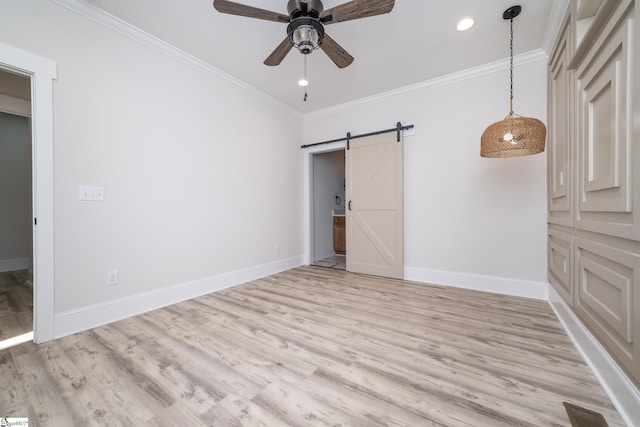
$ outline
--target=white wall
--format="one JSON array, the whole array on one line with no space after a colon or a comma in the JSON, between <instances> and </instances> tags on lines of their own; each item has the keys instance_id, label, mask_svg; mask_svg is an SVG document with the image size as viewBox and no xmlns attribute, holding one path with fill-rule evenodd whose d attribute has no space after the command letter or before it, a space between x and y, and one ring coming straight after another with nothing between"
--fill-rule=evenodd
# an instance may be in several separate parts
<instances>
[{"instance_id":1,"label":"white wall","mask_svg":"<svg viewBox=\"0 0 640 427\"><path fill-rule=\"evenodd\" d=\"M325 153L320 153L313 156L313 205L314 249L315 261L335 254L333 247L333 219L332 214L333 210L344 213L344 200L345 192L344 187L345 171L344 150ZM340 205L336 204L335 196L340 196Z\"/></svg>"},{"instance_id":2,"label":"white wall","mask_svg":"<svg viewBox=\"0 0 640 427\"><path fill-rule=\"evenodd\" d=\"M31 155L28 118L0 112L0 198L1 202L0 215L0 271L14 270L20 268L26 268L30 267L31 251Z\"/></svg>"},{"instance_id":3,"label":"white wall","mask_svg":"<svg viewBox=\"0 0 640 427\"><path fill-rule=\"evenodd\" d=\"M500 291L490 283L498 282L509 287L534 287L533 296L546 297L546 154L512 159L487 159L479 157L480 137L486 126L504 118L508 112L508 69L493 65L483 68L441 79L411 90L370 99L305 116L304 139L305 144L338 137L349 132L356 134L394 127L397 121L415 125L416 134L405 139L404 169L405 195L405 276L410 279ZM515 96L514 107L517 113L546 120L546 57L515 68ZM515 294L529 295L529 290L520 292L516 289Z\"/></svg>"},{"instance_id":4,"label":"white wall","mask_svg":"<svg viewBox=\"0 0 640 427\"><path fill-rule=\"evenodd\" d=\"M171 58L47 0L4 1L0 22L0 41L58 62L58 80L54 82L55 308L58 323L68 325L74 321L87 322L83 325L57 327L57 335L134 312L138 302L159 299L159 290L173 291L172 298L187 297L190 291L174 292L177 287L198 283L197 292L234 282L234 278L249 277L299 264L302 251L299 147L302 133L300 116L220 77ZM79 185L105 186L105 202L79 202ZM112 287L105 284L108 270L118 270L120 283ZM91 310L103 308L106 317L91 320ZM131 304L122 312L114 308L123 301Z\"/></svg>"}]
</instances>

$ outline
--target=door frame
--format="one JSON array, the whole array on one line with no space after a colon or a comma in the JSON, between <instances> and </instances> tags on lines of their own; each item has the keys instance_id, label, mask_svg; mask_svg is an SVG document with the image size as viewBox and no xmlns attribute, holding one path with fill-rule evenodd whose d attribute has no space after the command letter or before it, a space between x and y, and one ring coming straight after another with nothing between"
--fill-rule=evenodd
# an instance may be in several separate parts
<instances>
[{"instance_id":1,"label":"door frame","mask_svg":"<svg viewBox=\"0 0 640 427\"><path fill-rule=\"evenodd\" d=\"M53 80L57 79L57 64L51 60L0 42L0 69L29 77L31 81L31 132L32 154L32 202L34 222L33 227L33 286L34 292L33 311L33 322L34 342L41 343L55 338L54 291L54 211L53 184L54 180L53 167Z\"/></svg>"},{"instance_id":2,"label":"door frame","mask_svg":"<svg viewBox=\"0 0 640 427\"><path fill-rule=\"evenodd\" d=\"M338 141L338 142L310 147L303 149L303 162L304 194L304 259L303 261L305 265L310 265L314 256L313 223L314 223L313 212L313 184L314 186L313 178L314 174L313 167L313 155L330 152L346 150L346 141Z\"/></svg>"}]
</instances>

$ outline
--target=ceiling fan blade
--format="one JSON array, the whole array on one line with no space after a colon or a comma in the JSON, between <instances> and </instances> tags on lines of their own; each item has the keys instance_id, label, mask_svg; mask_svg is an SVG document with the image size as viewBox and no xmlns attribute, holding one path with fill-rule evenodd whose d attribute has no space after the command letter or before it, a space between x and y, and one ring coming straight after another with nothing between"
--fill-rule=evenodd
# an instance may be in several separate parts
<instances>
[{"instance_id":1,"label":"ceiling fan blade","mask_svg":"<svg viewBox=\"0 0 640 427\"><path fill-rule=\"evenodd\" d=\"M291 49L293 46L293 44L289 38L290 37L286 37L280 44L269 56L265 59L264 64L270 66L275 66L279 65Z\"/></svg>"},{"instance_id":2,"label":"ceiling fan blade","mask_svg":"<svg viewBox=\"0 0 640 427\"><path fill-rule=\"evenodd\" d=\"M325 25L383 14L391 12L395 4L395 0L353 0L349 2L324 11L320 18L321 22Z\"/></svg>"},{"instance_id":3,"label":"ceiling fan blade","mask_svg":"<svg viewBox=\"0 0 640 427\"><path fill-rule=\"evenodd\" d=\"M341 46L325 33L320 47L335 64L340 68L344 68L348 66L353 62L354 58L344 49Z\"/></svg>"},{"instance_id":4,"label":"ceiling fan blade","mask_svg":"<svg viewBox=\"0 0 640 427\"><path fill-rule=\"evenodd\" d=\"M262 9L225 0L213 0L213 6L218 12L223 13L241 16L272 21L288 23L290 20L290 16Z\"/></svg>"}]
</instances>

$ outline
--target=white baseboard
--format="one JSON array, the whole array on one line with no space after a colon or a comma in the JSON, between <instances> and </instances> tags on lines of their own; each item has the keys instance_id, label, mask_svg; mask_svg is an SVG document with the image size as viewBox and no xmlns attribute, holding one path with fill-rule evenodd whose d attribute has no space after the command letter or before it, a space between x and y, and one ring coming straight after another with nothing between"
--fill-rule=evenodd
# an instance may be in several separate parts
<instances>
[{"instance_id":1,"label":"white baseboard","mask_svg":"<svg viewBox=\"0 0 640 427\"><path fill-rule=\"evenodd\" d=\"M640 427L640 393L631 380L591 333L587 329L568 306L554 288L549 286L549 303L574 345L592 370L625 422L630 427Z\"/></svg>"},{"instance_id":2,"label":"white baseboard","mask_svg":"<svg viewBox=\"0 0 640 427\"><path fill-rule=\"evenodd\" d=\"M156 309L244 283L299 266L303 264L303 256L298 256L241 270L234 271L136 295L129 297L88 306L56 314L55 319L55 338L66 336Z\"/></svg>"},{"instance_id":3,"label":"white baseboard","mask_svg":"<svg viewBox=\"0 0 640 427\"><path fill-rule=\"evenodd\" d=\"M335 251L331 248L330 249L326 249L317 251L315 251L314 255L316 261L336 255Z\"/></svg>"},{"instance_id":4,"label":"white baseboard","mask_svg":"<svg viewBox=\"0 0 640 427\"><path fill-rule=\"evenodd\" d=\"M546 282L541 282L492 276L446 271L409 267L405 267L404 272L404 279L408 280L467 289L541 300L547 300L549 284Z\"/></svg>"},{"instance_id":5,"label":"white baseboard","mask_svg":"<svg viewBox=\"0 0 640 427\"><path fill-rule=\"evenodd\" d=\"M27 269L31 267L31 262L30 258L26 257L27 258L8 259L4 260L0 260L0 272L4 272L11 271Z\"/></svg>"}]
</instances>

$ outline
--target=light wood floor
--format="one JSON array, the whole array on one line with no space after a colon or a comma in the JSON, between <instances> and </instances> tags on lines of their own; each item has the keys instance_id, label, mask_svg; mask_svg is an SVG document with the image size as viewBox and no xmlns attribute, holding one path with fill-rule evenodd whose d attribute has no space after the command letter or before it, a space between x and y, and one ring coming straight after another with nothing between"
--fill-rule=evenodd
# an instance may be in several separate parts
<instances>
[{"instance_id":1,"label":"light wood floor","mask_svg":"<svg viewBox=\"0 0 640 427\"><path fill-rule=\"evenodd\" d=\"M314 266L337 269L342 270L346 270L346 255L334 255L323 259L317 260L313 263Z\"/></svg>"},{"instance_id":2,"label":"light wood floor","mask_svg":"<svg viewBox=\"0 0 640 427\"><path fill-rule=\"evenodd\" d=\"M352 274L327 268L303 267L37 346L29 342L0 353L0 416L29 417L31 426L199 426L203 425L298 426L570 426L562 402L566 401L603 413L611 427L624 424L545 302Z\"/></svg>"},{"instance_id":3,"label":"light wood floor","mask_svg":"<svg viewBox=\"0 0 640 427\"><path fill-rule=\"evenodd\" d=\"M28 270L18 270L20 271L0 272L0 341L20 335L32 331L33 327L33 289L30 276Z\"/></svg>"}]
</instances>

